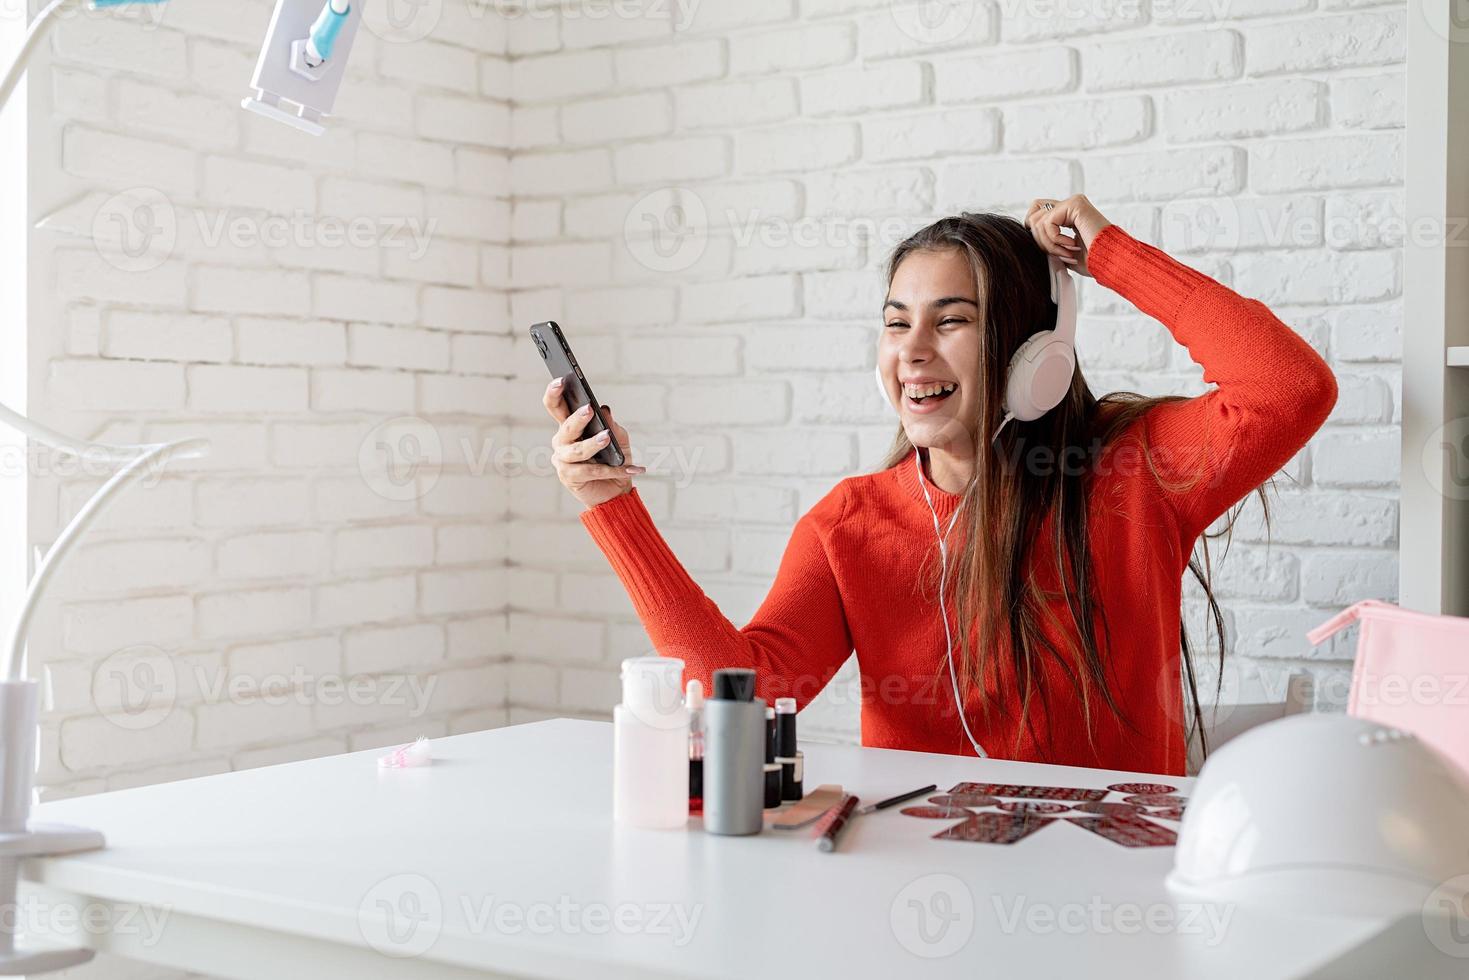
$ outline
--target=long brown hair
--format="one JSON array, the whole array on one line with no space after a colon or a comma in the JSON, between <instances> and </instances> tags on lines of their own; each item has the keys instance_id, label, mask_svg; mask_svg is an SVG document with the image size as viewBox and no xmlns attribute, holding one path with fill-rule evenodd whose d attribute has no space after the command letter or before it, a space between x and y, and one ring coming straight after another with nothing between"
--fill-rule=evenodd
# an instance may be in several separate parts
<instances>
[{"instance_id":1,"label":"long brown hair","mask_svg":"<svg viewBox=\"0 0 1469 980\"><path fill-rule=\"evenodd\" d=\"M1088 531L1087 480L1091 466L1014 466L1019 453L1046 450L1051 460L1092 459L1153 407L1185 396L1146 397L1129 391L1095 397L1078 365L1063 403L1034 422L1010 422L989 447L983 446L1002 417L1005 376L1010 358L1028 336L1055 325L1057 310L1050 298L1047 256L1021 222L1002 214L968 213L939 220L914 234L895 249L887 268L889 286L903 260L917 251L958 251L972 266L980 307L980 352L977 382L980 413L973 477L962 491L961 547L955 549L950 600L957 618L959 681L964 690L979 688L985 712L1005 708L990 692L1009 682L1018 685L1021 707L1015 747L1026 730L1039 743L1031 705L1038 697L1046 720L1045 741L1050 739L1049 693L1039 681L1049 661L1080 699L1089 738L1093 735L1093 696L1099 692L1110 712L1135 732L1108 682L1102 650L1110 648L1104 611L1097 600ZM1056 569L1071 627L1056 632L1076 637L1064 650L1048 640L1040 624L1056 620L1028 559L1048 516ZM1219 669L1216 700L1222 685L1225 652L1223 617L1212 588L1209 540L1223 536L1226 548L1240 509L1234 508L1223 528L1202 536L1201 558L1191 554L1188 567L1201 587L1217 642ZM1181 616L1179 636L1190 723L1187 742L1196 731L1207 755L1193 648ZM901 426L883 469L905 462L914 449ZM1160 475L1145 441L1141 453L1152 474L1169 490L1189 489ZM1263 485L1257 489L1269 524Z\"/></svg>"}]
</instances>

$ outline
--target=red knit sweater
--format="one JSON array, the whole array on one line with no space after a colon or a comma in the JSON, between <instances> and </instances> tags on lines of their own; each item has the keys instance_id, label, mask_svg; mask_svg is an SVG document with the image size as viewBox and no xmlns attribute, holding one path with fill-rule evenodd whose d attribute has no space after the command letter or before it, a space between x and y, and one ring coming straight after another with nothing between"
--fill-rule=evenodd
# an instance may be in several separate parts
<instances>
[{"instance_id":1,"label":"red knit sweater","mask_svg":"<svg viewBox=\"0 0 1469 980\"><path fill-rule=\"evenodd\" d=\"M1189 400L1155 406L1104 450L1089 481L1088 522L1097 591L1112 641L1101 653L1126 721L1117 719L1094 695L1090 739L1078 699L1052 668L1040 678L1051 694L1048 713L1032 704L1035 733L1019 725L1019 697L1013 689L991 692L1008 710L983 712L978 691L963 691L970 729L993 757L1182 775L1186 758L1179 638L1182 581L1194 543L1211 522L1283 466L1321 425L1336 401L1336 382L1325 361L1261 302L1240 295L1112 224L1097 234L1087 261L1094 278L1164 324L1201 367L1213 390ZM657 530L636 490L586 510L581 518L626 588L656 650L686 661L686 677L699 677L708 691L714 668L752 666L759 674L759 697L794 696L804 708L855 649L861 673L863 745L973 755L958 720L944 660L944 632L925 567L936 560L935 532L911 456L890 470L844 479L797 522L768 596L745 628L735 628L688 575ZM945 526L961 499L930 484L930 494ZM1045 583L1051 552L1041 534L1030 558ZM1168 490L1139 458L1139 435L1145 438ZM1052 609L1067 628L1072 621L1059 599Z\"/></svg>"}]
</instances>

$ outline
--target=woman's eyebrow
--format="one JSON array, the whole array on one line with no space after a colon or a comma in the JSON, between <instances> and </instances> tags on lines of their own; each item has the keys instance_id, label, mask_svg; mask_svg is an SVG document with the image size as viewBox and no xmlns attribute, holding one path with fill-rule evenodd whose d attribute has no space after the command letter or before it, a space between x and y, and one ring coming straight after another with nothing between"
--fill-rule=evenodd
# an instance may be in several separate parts
<instances>
[{"instance_id":1,"label":"woman's eyebrow","mask_svg":"<svg viewBox=\"0 0 1469 980\"><path fill-rule=\"evenodd\" d=\"M936 309L951 305L963 303L978 307L977 302L970 298L958 296L951 296L938 299L928 304L931 308ZM883 309L893 308L902 311L906 311L910 308L904 303L898 300L889 298L885 303Z\"/></svg>"}]
</instances>

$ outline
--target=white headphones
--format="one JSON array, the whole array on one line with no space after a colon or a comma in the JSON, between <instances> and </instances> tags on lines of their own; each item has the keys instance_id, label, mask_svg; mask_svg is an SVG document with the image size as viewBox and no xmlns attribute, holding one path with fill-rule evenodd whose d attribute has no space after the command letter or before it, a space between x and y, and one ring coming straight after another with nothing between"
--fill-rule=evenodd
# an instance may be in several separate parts
<instances>
[{"instance_id":1,"label":"white headphones","mask_svg":"<svg viewBox=\"0 0 1469 980\"><path fill-rule=\"evenodd\" d=\"M1013 356L1007 369L1004 404L1005 416L996 432L1012 419L1032 421L1059 405L1069 391L1075 367L1074 344L1077 314L1075 285L1065 264L1048 254L1052 300L1058 308L1056 328L1038 332L1026 340ZM947 538L962 511L956 511L946 529L942 529L922 469L921 453L915 451L915 466L920 486L932 517L941 559L939 601L946 642L946 657L956 706L964 733L979 757L989 756L970 731L959 689L953 655L953 640L946 608L947 564ZM878 385L893 411L899 411L892 403L878 367L875 372Z\"/></svg>"},{"instance_id":2,"label":"white headphones","mask_svg":"<svg viewBox=\"0 0 1469 980\"><path fill-rule=\"evenodd\" d=\"M939 604L946 642L946 657L956 707L964 733L980 758L987 758L988 754L973 735L967 723L963 702L960 694L953 657L953 641L945 604L947 580L947 536L952 530L962 510L962 505L951 518L947 529L941 530L938 516L927 487L926 479L923 473L920 453L915 452L915 467L920 485L931 514L939 546L941 569L939 588Z\"/></svg>"},{"instance_id":3,"label":"white headphones","mask_svg":"<svg viewBox=\"0 0 1469 980\"><path fill-rule=\"evenodd\" d=\"M1031 422L1059 405L1069 391L1076 363L1074 346L1077 316L1075 284L1066 265L1054 256L1047 255L1050 274L1050 295L1058 310L1055 329L1040 331L1027 339L1013 355L1007 369L1003 407L1006 413L1000 427L1012 419ZM878 386L893 411L897 412L878 367L874 370Z\"/></svg>"}]
</instances>

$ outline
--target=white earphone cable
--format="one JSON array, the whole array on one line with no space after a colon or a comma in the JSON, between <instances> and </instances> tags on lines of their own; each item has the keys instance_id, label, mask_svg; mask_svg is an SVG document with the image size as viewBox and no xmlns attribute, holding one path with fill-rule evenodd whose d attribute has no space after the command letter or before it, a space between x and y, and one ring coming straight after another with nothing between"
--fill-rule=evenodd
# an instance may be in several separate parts
<instances>
[{"instance_id":1,"label":"white earphone cable","mask_svg":"<svg viewBox=\"0 0 1469 980\"><path fill-rule=\"evenodd\" d=\"M945 604L947 577L947 553L946 540L962 511L962 506L952 515L947 530L941 530L938 516L927 487L922 467L921 452L915 449L915 465L920 486L932 517L936 535L938 539L941 567L939 590L939 603L946 643L946 656L956 708L965 734L979 757L987 758L988 754L975 738L969 728L963 703L960 693L953 658L953 641Z\"/></svg>"},{"instance_id":2,"label":"white earphone cable","mask_svg":"<svg viewBox=\"0 0 1469 980\"><path fill-rule=\"evenodd\" d=\"M992 444L998 437L1008 423L1014 420L1017 417L1012 413L1007 411L1004 415L1000 424L993 433L991 440Z\"/></svg>"}]
</instances>

